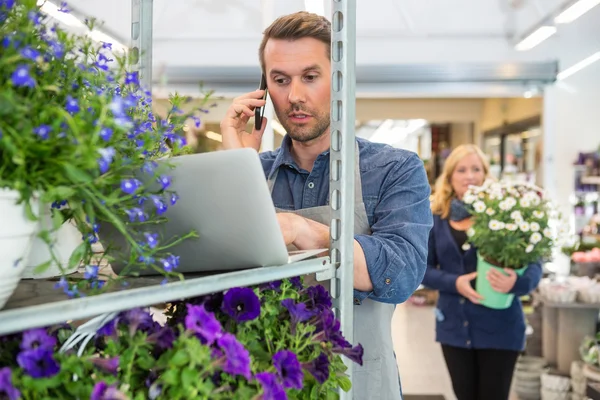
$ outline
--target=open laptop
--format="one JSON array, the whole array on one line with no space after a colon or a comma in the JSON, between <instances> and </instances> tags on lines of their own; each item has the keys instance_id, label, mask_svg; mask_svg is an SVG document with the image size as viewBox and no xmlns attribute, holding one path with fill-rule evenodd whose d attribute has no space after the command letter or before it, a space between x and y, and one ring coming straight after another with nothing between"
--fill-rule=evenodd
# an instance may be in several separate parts
<instances>
[{"instance_id":1,"label":"open laptop","mask_svg":"<svg viewBox=\"0 0 600 400\"><path fill-rule=\"evenodd\" d=\"M173 178L171 187L179 196L177 204L169 207L164 215L169 221L158 226L150 225L152 231L159 232L163 241L195 230L199 237L185 240L168 250L181 258L176 272L185 273L234 270L270 266L283 265L326 253L327 249L288 252L276 216L276 212L258 154L254 149L236 149L179 156L167 160L177 168L164 171ZM125 270L129 256L129 247L124 239L112 226L103 224L100 228L100 240L105 248L112 248L111 256L123 254L111 263L114 272L120 274ZM141 275L159 274L151 268L135 269L128 267L126 273L135 272ZM126 249L122 254L119 249Z\"/></svg>"}]
</instances>

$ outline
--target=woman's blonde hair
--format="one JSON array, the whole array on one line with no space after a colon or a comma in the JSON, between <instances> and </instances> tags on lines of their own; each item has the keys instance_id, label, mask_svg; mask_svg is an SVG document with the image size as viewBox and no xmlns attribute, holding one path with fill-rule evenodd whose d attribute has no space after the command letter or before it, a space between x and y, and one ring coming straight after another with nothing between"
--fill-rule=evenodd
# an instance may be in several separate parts
<instances>
[{"instance_id":1,"label":"woman's blonde hair","mask_svg":"<svg viewBox=\"0 0 600 400\"><path fill-rule=\"evenodd\" d=\"M443 218L449 218L451 202L455 194L451 184L451 179L457 165L464 157L475 153L480 159L483 165L485 178L489 178L489 162L487 157L478 146L471 144L464 144L456 147L451 153L445 161L443 171L436 181L431 200L431 208L433 214L439 215Z\"/></svg>"}]
</instances>

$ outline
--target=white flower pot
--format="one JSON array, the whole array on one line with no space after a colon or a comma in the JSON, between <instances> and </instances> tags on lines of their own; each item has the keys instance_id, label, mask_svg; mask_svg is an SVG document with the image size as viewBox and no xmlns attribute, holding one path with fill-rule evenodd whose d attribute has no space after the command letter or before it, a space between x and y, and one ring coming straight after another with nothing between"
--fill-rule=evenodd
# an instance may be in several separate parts
<instances>
[{"instance_id":1,"label":"white flower pot","mask_svg":"<svg viewBox=\"0 0 600 400\"><path fill-rule=\"evenodd\" d=\"M35 221L31 221L27 218L24 204L16 204L19 198L19 193L15 191L6 189L0 189L0 214L2 217L2 222L0 225L0 309L2 309L16 288L23 274L34 238L37 233L39 222ZM32 199L31 204L35 215L39 215L39 203L37 199Z\"/></svg>"},{"instance_id":2,"label":"white flower pot","mask_svg":"<svg viewBox=\"0 0 600 400\"><path fill-rule=\"evenodd\" d=\"M53 250L60 263L60 266L54 261L46 268L38 272L35 271L38 266L51 260L52 258L47 244L40 238L36 236L34 240L27 265L23 275L23 279L42 279L70 274L76 272L78 265L68 269L69 258L73 252L83 241L82 236L77 227L67 220L57 231L51 233L51 238L54 243ZM50 230L52 226L51 213L49 207L44 216L44 224L40 225L40 229L46 229Z\"/></svg>"}]
</instances>

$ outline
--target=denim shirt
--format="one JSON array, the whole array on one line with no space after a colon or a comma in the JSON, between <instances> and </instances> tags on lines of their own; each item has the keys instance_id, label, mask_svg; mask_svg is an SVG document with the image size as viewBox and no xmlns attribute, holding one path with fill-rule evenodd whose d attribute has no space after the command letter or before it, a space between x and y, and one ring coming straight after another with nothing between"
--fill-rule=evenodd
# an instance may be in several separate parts
<instances>
[{"instance_id":1,"label":"denim shirt","mask_svg":"<svg viewBox=\"0 0 600 400\"><path fill-rule=\"evenodd\" d=\"M374 289L368 292L354 290L355 303L359 304L366 298L385 303L398 304L404 302L420 284L426 271L429 233L433 223L429 200L430 188L423 164L415 153L368 141L357 137L359 151L363 198L372 235L355 235L355 239L361 246L365 255L368 272ZM291 139L286 135L280 148L259 154L267 180L280 168L272 193L274 205L278 208L290 211L307 208L328 205L330 169L328 150L318 156L311 172L299 168L290 153Z\"/></svg>"}]
</instances>

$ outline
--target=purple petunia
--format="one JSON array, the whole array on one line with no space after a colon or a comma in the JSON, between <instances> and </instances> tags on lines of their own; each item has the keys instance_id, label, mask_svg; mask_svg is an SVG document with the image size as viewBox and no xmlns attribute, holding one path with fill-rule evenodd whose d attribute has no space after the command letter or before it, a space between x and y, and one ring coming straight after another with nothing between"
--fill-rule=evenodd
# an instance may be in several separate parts
<instances>
[{"instance_id":1,"label":"purple petunia","mask_svg":"<svg viewBox=\"0 0 600 400\"><path fill-rule=\"evenodd\" d=\"M37 348L32 350L27 350L20 352L17 356L17 363L25 372L27 374L34 378L47 378L55 375L60 371L60 367L53 358L53 352L51 349Z\"/></svg>"},{"instance_id":2,"label":"purple petunia","mask_svg":"<svg viewBox=\"0 0 600 400\"><path fill-rule=\"evenodd\" d=\"M310 298L309 304L311 309L322 310L331 309L332 307L331 297L325 288L321 284L316 286L311 286L307 288L307 293Z\"/></svg>"},{"instance_id":3,"label":"purple petunia","mask_svg":"<svg viewBox=\"0 0 600 400\"><path fill-rule=\"evenodd\" d=\"M187 315L185 319L185 325L186 329L194 332L203 344L211 345L223 334L220 322L215 318L214 314L207 312L203 305L196 306L188 304L187 307Z\"/></svg>"},{"instance_id":4,"label":"purple petunia","mask_svg":"<svg viewBox=\"0 0 600 400\"><path fill-rule=\"evenodd\" d=\"M90 400L125 400L129 398L117 389L115 385L109 385L102 381L95 384L90 397Z\"/></svg>"},{"instance_id":5,"label":"purple petunia","mask_svg":"<svg viewBox=\"0 0 600 400\"><path fill-rule=\"evenodd\" d=\"M154 326L154 322L150 313L140 308L135 308L126 311L123 313L121 319L123 324L128 326L130 335L133 336L138 329L144 331L146 331L150 329Z\"/></svg>"},{"instance_id":6,"label":"purple petunia","mask_svg":"<svg viewBox=\"0 0 600 400\"><path fill-rule=\"evenodd\" d=\"M325 353L320 353L320 355L310 362L302 365L304 369L310 372L319 383L322 384L329 378L330 371L329 370L330 361Z\"/></svg>"},{"instance_id":7,"label":"purple petunia","mask_svg":"<svg viewBox=\"0 0 600 400\"><path fill-rule=\"evenodd\" d=\"M303 386L303 379L304 375L300 364L295 353L287 350L282 350L273 355L273 363L278 373L278 376L284 388L294 388L300 390Z\"/></svg>"},{"instance_id":8,"label":"purple petunia","mask_svg":"<svg viewBox=\"0 0 600 400\"><path fill-rule=\"evenodd\" d=\"M148 336L147 341L149 343L155 343L157 348L162 349L167 349L172 348L174 342L176 338L174 331L170 328L165 326L166 327L162 327L157 331Z\"/></svg>"},{"instance_id":9,"label":"purple petunia","mask_svg":"<svg viewBox=\"0 0 600 400\"><path fill-rule=\"evenodd\" d=\"M91 363L96 367L105 372L116 376L118 371L119 363L119 358L117 355L116 357L108 358L95 357L90 359Z\"/></svg>"},{"instance_id":10,"label":"purple petunia","mask_svg":"<svg viewBox=\"0 0 600 400\"><path fill-rule=\"evenodd\" d=\"M262 400L287 400L287 395L283 387L279 383L277 377L273 373L267 372L262 372L255 375L256 380L262 385L263 391Z\"/></svg>"},{"instance_id":11,"label":"purple petunia","mask_svg":"<svg viewBox=\"0 0 600 400\"><path fill-rule=\"evenodd\" d=\"M284 300L280 303L289 311L291 317L292 325L294 328L298 322L304 322L308 320L315 315L315 312L307 309L306 303L296 303L293 299L289 298Z\"/></svg>"},{"instance_id":12,"label":"purple petunia","mask_svg":"<svg viewBox=\"0 0 600 400\"><path fill-rule=\"evenodd\" d=\"M352 347L333 347L332 352L343 355L350 359L352 361L362 366L363 364L363 360L364 350L361 344L356 345L358 346Z\"/></svg>"},{"instance_id":13,"label":"purple petunia","mask_svg":"<svg viewBox=\"0 0 600 400\"><path fill-rule=\"evenodd\" d=\"M24 332L22 338L20 345L21 350L25 350L24 351L37 349L39 348L48 350L52 350L56 344L56 339L48 334L44 328L36 328Z\"/></svg>"},{"instance_id":14,"label":"purple petunia","mask_svg":"<svg viewBox=\"0 0 600 400\"><path fill-rule=\"evenodd\" d=\"M9 367L5 367L0 369L0 398L4 399L5 398L9 400L16 400L20 398L20 392L13 386L12 379L12 375L11 371Z\"/></svg>"},{"instance_id":15,"label":"purple petunia","mask_svg":"<svg viewBox=\"0 0 600 400\"><path fill-rule=\"evenodd\" d=\"M227 314L234 318L238 322L248 321L256 319L260 314L260 300L251 288L232 288L225 293L222 310Z\"/></svg>"},{"instance_id":16,"label":"purple petunia","mask_svg":"<svg viewBox=\"0 0 600 400\"><path fill-rule=\"evenodd\" d=\"M239 342L235 336L229 333L225 333L217 339L217 344L223 353L224 362L222 367L224 371L230 374L243 376L247 379L250 379L251 375L250 355L243 345Z\"/></svg>"}]
</instances>

